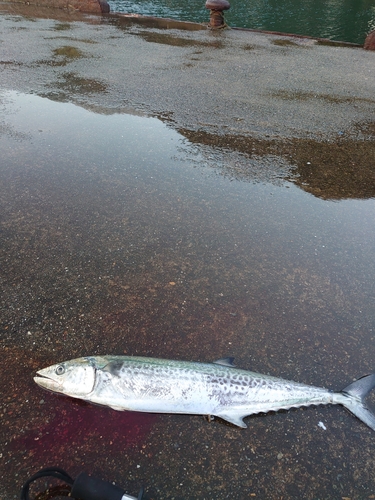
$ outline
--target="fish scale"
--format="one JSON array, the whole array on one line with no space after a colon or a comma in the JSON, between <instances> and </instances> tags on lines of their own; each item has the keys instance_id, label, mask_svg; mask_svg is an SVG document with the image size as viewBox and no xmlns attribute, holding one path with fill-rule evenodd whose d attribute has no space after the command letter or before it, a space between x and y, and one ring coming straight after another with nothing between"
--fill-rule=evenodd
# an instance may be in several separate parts
<instances>
[{"instance_id":1,"label":"fish scale","mask_svg":"<svg viewBox=\"0 0 375 500\"><path fill-rule=\"evenodd\" d=\"M245 428L244 417L253 414L312 405L341 404L375 431L375 416L366 406L364 399L375 386L375 374L368 375L352 383L340 392L334 392L324 388L312 386L236 368L232 363L232 358L224 358L212 363L206 363L125 356L89 356L68 361L48 367L37 372L35 382L43 388L121 411L125 410L158 413L199 414L217 416L237 426Z\"/></svg>"}]
</instances>

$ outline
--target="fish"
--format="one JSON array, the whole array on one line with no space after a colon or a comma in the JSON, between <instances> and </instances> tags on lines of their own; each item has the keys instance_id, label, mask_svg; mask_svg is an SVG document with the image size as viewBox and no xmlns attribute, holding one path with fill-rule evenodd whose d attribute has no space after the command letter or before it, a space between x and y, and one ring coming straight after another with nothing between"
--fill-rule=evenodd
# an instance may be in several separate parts
<instances>
[{"instance_id":1,"label":"fish","mask_svg":"<svg viewBox=\"0 0 375 500\"><path fill-rule=\"evenodd\" d=\"M109 407L115 410L160 413L205 415L211 417L218 417L238 427L247 428L243 418L250 415L313 405L342 405L370 428L375 431L375 415L366 407L365 398L375 386L375 373L363 377L350 384L341 391L337 392L284 379L236 368L232 358L222 358L212 363L171 360L145 357L106 355L83 357L53 365L38 371L33 380L42 388L89 402Z\"/></svg>"}]
</instances>

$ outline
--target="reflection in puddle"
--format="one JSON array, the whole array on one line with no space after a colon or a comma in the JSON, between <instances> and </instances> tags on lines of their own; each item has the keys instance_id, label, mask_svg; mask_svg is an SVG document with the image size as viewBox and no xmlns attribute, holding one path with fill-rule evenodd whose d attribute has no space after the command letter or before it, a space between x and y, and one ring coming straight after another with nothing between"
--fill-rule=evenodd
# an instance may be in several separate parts
<instances>
[{"instance_id":1,"label":"reflection in puddle","mask_svg":"<svg viewBox=\"0 0 375 500\"><path fill-rule=\"evenodd\" d=\"M373 491L373 435L355 419L335 408L317 408L246 419L250 428L242 432L219 421L209 423L200 417L129 415L77 404L40 391L31 380L37 368L87 354L127 354L207 361L227 355L236 356L237 366L318 385L341 389L350 380L374 370L374 287L375 203L373 199L330 202L307 193L297 185L301 174L296 145L288 161L285 151L264 151L248 138L253 153L180 134L157 119L123 114L99 115L73 105L6 91L0 94L0 145L2 153L0 194L1 274L1 341L3 349L1 414L5 423L0 435L3 465L0 492L4 498L16 498L20 484L36 469L55 464L67 469L74 477L81 469L115 481L132 493L143 482L151 498L241 498L252 495L262 498L298 498L354 497L359 482L366 497Z\"/></svg>"},{"instance_id":2,"label":"reflection in puddle","mask_svg":"<svg viewBox=\"0 0 375 500\"><path fill-rule=\"evenodd\" d=\"M341 132L335 140L320 141L310 138L291 138L287 140L272 139L267 140L236 135L216 135L201 131L181 130L179 131L192 142L206 146L224 148L245 154L253 158L259 156L263 159L259 168L255 171L246 163L234 169L229 165L225 166L226 172L235 178L243 180L253 181L259 177L264 179L267 172L271 173L268 182L274 176L293 181L301 188L323 199L338 200L349 198L355 198L366 199L375 197L374 160L375 156L374 123L364 123L357 126L351 137ZM270 170L264 163L264 158L273 158L277 154L277 163L273 162ZM284 164L284 173L280 170Z\"/></svg>"}]
</instances>

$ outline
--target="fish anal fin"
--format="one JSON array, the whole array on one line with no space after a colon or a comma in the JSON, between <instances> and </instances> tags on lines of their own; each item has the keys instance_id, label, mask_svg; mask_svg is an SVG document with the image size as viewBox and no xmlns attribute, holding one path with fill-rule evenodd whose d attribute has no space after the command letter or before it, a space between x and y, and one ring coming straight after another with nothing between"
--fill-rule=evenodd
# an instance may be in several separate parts
<instances>
[{"instance_id":1,"label":"fish anal fin","mask_svg":"<svg viewBox=\"0 0 375 500\"><path fill-rule=\"evenodd\" d=\"M243 418L247 415L242 415L227 413L219 413L221 414L216 414L216 416L220 417L220 418L229 422L236 426L243 428L247 428L247 426L243 420Z\"/></svg>"},{"instance_id":2,"label":"fish anal fin","mask_svg":"<svg viewBox=\"0 0 375 500\"><path fill-rule=\"evenodd\" d=\"M213 362L213 364L216 364L229 367L235 367L234 361L234 357L227 357L225 358L221 358Z\"/></svg>"}]
</instances>

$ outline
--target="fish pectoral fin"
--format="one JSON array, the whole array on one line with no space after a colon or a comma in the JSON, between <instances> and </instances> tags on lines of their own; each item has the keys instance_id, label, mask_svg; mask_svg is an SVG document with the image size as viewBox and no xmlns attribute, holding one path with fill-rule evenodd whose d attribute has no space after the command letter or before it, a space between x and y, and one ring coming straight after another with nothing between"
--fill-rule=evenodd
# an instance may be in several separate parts
<instances>
[{"instance_id":1,"label":"fish pectoral fin","mask_svg":"<svg viewBox=\"0 0 375 500\"><path fill-rule=\"evenodd\" d=\"M113 360L106 364L101 370L104 372L108 373L113 376L118 377L120 376L120 372L122 367L123 367L123 362L120 360Z\"/></svg>"},{"instance_id":2,"label":"fish pectoral fin","mask_svg":"<svg viewBox=\"0 0 375 500\"><path fill-rule=\"evenodd\" d=\"M215 415L239 427L243 428L247 428L247 425L244 423L243 418L247 415L241 415L233 413L219 413Z\"/></svg>"}]
</instances>

